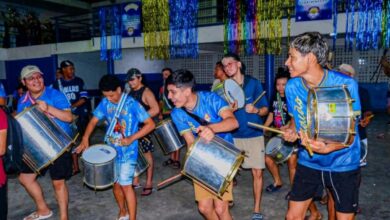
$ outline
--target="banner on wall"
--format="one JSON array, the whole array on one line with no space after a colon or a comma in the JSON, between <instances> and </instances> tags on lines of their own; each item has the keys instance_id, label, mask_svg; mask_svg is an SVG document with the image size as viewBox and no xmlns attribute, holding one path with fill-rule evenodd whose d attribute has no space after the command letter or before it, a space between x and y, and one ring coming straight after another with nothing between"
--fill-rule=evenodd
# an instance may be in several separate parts
<instances>
[{"instance_id":1,"label":"banner on wall","mask_svg":"<svg viewBox=\"0 0 390 220\"><path fill-rule=\"evenodd\" d=\"M141 35L142 30L141 21L141 2L137 1L137 2L126 3L122 4L122 36L125 37L140 37Z\"/></svg>"},{"instance_id":2,"label":"banner on wall","mask_svg":"<svg viewBox=\"0 0 390 220\"><path fill-rule=\"evenodd\" d=\"M328 20L332 19L332 0L296 0L296 22L302 21L323 20Z\"/></svg>"}]
</instances>

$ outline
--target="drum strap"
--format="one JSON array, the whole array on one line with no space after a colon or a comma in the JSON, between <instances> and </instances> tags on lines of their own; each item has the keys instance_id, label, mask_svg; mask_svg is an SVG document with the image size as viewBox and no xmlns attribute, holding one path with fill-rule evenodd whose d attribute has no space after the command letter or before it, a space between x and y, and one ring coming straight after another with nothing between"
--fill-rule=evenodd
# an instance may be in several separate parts
<instances>
[{"instance_id":1,"label":"drum strap","mask_svg":"<svg viewBox=\"0 0 390 220\"><path fill-rule=\"evenodd\" d=\"M192 113L188 111L183 107L182 106L182 110L186 112L190 117L197 121L200 125L205 126L209 124L209 122Z\"/></svg>"},{"instance_id":2,"label":"drum strap","mask_svg":"<svg viewBox=\"0 0 390 220\"><path fill-rule=\"evenodd\" d=\"M104 138L105 143L110 143L110 141L109 140L117 124L118 119L121 111L128 96L128 93L126 92L125 91L122 95L120 100L117 106L115 114L110 123L109 128L108 128Z\"/></svg>"},{"instance_id":3,"label":"drum strap","mask_svg":"<svg viewBox=\"0 0 390 220\"><path fill-rule=\"evenodd\" d=\"M280 113L282 120L282 124L285 125L285 119L283 110L283 106L281 105L283 105L279 92L277 94L277 99L278 109Z\"/></svg>"}]
</instances>

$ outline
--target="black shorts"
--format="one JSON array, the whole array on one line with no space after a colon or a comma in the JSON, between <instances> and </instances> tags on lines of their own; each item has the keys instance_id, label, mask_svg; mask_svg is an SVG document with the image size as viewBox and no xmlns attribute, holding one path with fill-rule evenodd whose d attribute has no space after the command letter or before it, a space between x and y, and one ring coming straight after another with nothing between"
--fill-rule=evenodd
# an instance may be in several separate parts
<instances>
[{"instance_id":1,"label":"black shorts","mask_svg":"<svg viewBox=\"0 0 390 220\"><path fill-rule=\"evenodd\" d=\"M325 187L329 189L332 194L335 201L336 211L344 213L355 213L358 207L359 193L360 169L344 172L336 172L322 171L314 169L298 164L290 196L290 200L295 201L305 201L318 195L318 192L322 192Z\"/></svg>"},{"instance_id":2,"label":"black shorts","mask_svg":"<svg viewBox=\"0 0 390 220\"><path fill-rule=\"evenodd\" d=\"M47 167L41 170L40 173L43 177L47 171L48 169L52 180L63 180L61 179L69 180L72 175L72 157L70 152L66 151L50 165ZM28 165L23 162L22 164L21 173L34 173L34 172Z\"/></svg>"},{"instance_id":3,"label":"black shorts","mask_svg":"<svg viewBox=\"0 0 390 220\"><path fill-rule=\"evenodd\" d=\"M142 138L138 139L139 145L143 153L152 152L154 152L154 145L151 139L151 136L149 135L147 135Z\"/></svg>"}]
</instances>

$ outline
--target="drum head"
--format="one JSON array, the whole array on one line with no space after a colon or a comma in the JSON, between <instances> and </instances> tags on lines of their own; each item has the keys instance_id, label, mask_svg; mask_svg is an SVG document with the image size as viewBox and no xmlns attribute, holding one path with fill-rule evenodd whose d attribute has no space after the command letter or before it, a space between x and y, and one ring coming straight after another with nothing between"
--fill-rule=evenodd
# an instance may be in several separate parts
<instances>
[{"instance_id":1,"label":"drum head","mask_svg":"<svg viewBox=\"0 0 390 220\"><path fill-rule=\"evenodd\" d=\"M113 147L106 145L94 145L92 146L83 152L82 156L83 160L90 163L97 164L104 163L112 160L116 157L117 153L115 149Z\"/></svg>"},{"instance_id":2,"label":"drum head","mask_svg":"<svg viewBox=\"0 0 390 220\"><path fill-rule=\"evenodd\" d=\"M224 93L226 98L229 103L234 103L235 100L237 100L238 108L240 108L244 107L245 103L245 95L243 90L239 85L238 83L231 79L226 79L224 82Z\"/></svg>"},{"instance_id":3,"label":"drum head","mask_svg":"<svg viewBox=\"0 0 390 220\"><path fill-rule=\"evenodd\" d=\"M281 138L277 136L272 138L268 141L268 142L266 146L266 151L264 152L268 155L271 155L275 153L282 147L283 143L283 142L282 138Z\"/></svg>"}]
</instances>

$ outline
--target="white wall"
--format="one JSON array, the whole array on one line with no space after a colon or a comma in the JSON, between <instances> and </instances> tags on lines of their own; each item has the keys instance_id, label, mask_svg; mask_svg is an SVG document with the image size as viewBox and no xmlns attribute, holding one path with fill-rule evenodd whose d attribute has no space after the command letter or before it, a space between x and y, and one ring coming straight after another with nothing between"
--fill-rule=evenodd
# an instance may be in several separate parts
<instances>
[{"instance_id":1,"label":"white wall","mask_svg":"<svg viewBox=\"0 0 390 220\"><path fill-rule=\"evenodd\" d=\"M165 67L164 64L165 62L162 60L145 60L144 55L144 49L142 48L136 48L132 49L124 49L122 52L122 60L119 60L115 61L115 67L114 65L115 73L117 74L121 74L125 73L131 68L135 68L139 69L142 73L160 73L161 69Z\"/></svg>"},{"instance_id":2,"label":"white wall","mask_svg":"<svg viewBox=\"0 0 390 220\"><path fill-rule=\"evenodd\" d=\"M85 53L80 53L58 54L58 67L63 60L69 60L73 62L75 66L76 71L76 75L83 79L85 83L85 89L98 89L98 83L100 79L103 75L107 74L107 66L105 61L100 61L100 56L99 52L87 52Z\"/></svg>"}]
</instances>

